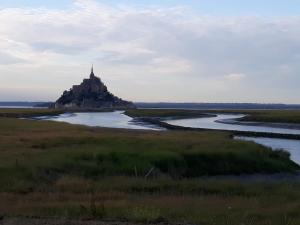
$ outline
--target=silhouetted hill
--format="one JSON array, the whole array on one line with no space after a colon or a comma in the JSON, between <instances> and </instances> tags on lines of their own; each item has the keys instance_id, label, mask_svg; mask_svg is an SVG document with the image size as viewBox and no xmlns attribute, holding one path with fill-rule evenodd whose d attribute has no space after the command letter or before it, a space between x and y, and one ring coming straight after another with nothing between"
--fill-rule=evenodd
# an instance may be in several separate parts
<instances>
[{"instance_id":1,"label":"silhouetted hill","mask_svg":"<svg viewBox=\"0 0 300 225\"><path fill-rule=\"evenodd\" d=\"M136 108L132 102L126 101L116 96L109 92L107 88L100 78L95 76L92 67L91 73L89 79L84 79L80 85L74 85L69 91L65 91L62 95L56 102L54 106L55 108L66 109L121 109Z\"/></svg>"}]
</instances>

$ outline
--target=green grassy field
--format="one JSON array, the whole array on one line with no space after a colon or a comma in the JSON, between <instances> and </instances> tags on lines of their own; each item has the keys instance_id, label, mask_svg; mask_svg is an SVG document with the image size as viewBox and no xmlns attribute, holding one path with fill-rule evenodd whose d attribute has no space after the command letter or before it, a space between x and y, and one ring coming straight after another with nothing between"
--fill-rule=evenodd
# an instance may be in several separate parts
<instances>
[{"instance_id":1,"label":"green grassy field","mask_svg":"<svg viewBox=\"0 0 300 225\"><path fill-rule=\"evenodd\" d=\"M108 175L127 175L132 176L136 174L146 174L151 168L155 168L159 173L177 178L188 177L196 177L204 175L236 174L269 173L284 171L292 171L298 168L295 164L290 161L288 155L284 152L271 150L255 144L231 139L230 133L222 132L170 132L153 132L92 128L45 121L32 121L4 118L0 118L1 152L0 163L3 169L11 172L3 174L17 173L20 177L33 176L42 170L66 174L72 174L93 177ZM0 189L6 187L2 185Z\"/></svg>"},{"instance_id":2,"label":"green grassy field","mask_svg":"<svg viewBox=\"0 0 300 225\"><path fill-rule=\"evenodd\" d=\"M249 121L266 122L270 122L289 123L299 123L300 125L300 110L293 110L295 111L289 110L285 110L281 111L277 110L274 110L270 111L260 111L255 113L251 113L246 117L241 120Z\"/></svg>"},{"instance_id":3,"label":"green grassy field","mask_svg":"<svg viewBox=\"0 0 300 225\"><path fill-rule=\"evenodd\" d=\"M97 179L89 179L81 177L67 176L58 179L53 183L45 185L39 185L34 191L20 192L0 192L0 210L2 214L14 217L18 216L50 218L92 219L140 222L144 224L155 223L159 221L167 221L172 224L227 225L238 225L242 224L251 225L298 225L300 221L299 207L300 189L300 182L244 182L226 179L198 179L176 180L166 178L158 179L148 179L125 177L113 177Z\"/></svg>"},{"instance_id":4,"label":"green grassy field","mask_svg":"<svg viewBox=\"0 0 300 225\"><path fill-rule=\"evenodd\" d=\"M0 117L19 118L30 117L41 116L50 115L48 116L54 115L58 115L64 112L61 110L54 109L40 108L26 108L22 109L6 108L1 108L0 111Z\"/></svg>"},{"instance_id":5,"label":"green grassy field","mask_svg":"<svg viewBox=\"0 0 300 225\"><path fill-rule=\"evenodd\" d=\"M295 225L300 223L300 188L300 183L275 181L267 182L236 180L228 178L208 178L209 175L244 174L286 172L294 172L300 168L290 161L287 154L281 151L275 152L254 143L233 140L229 132L214 132L166 131L162 132L96 128L45 121L32 121L0 117L0 215L16 217L23 216L91 219L104 219L125 220L144 223L162 221L173 223L216 224L244 224L255 225L262 224ZM14 115L21 115L23 110L12 110ZM39 111L34 110L34 116ZM44 114L48 112L44 111L39 113Z\"/></svg>"}]
</instances>

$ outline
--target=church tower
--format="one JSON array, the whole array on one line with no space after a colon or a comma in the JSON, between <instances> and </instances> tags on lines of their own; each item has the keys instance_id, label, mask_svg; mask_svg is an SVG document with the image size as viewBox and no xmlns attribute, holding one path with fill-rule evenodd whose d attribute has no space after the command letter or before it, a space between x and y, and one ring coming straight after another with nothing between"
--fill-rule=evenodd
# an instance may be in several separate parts
<instances>
[{"instance_id":1,"label":"church tower","mask_svg":"<svg viewBox=\"0 0 300 225\"><path fill-rule=\"evenodd\" d=\"M95 76L93 70L93 64L91 70L90 78L94 78Z\"/></svg>"}]
</instances>

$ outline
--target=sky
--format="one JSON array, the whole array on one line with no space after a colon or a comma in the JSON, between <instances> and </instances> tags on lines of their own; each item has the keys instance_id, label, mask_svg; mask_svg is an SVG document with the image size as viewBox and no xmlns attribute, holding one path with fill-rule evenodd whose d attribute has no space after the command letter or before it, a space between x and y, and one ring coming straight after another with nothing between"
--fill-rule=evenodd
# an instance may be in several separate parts
<instances>
[{"instance_id":1,"label":"sky","mask_svg":"<svg viewBox=\"0 0 300 225\"><path fill-rule=\"evenodd\" d=\"M62 0L58 1L18 0L0 0L0 101L55 101L63 92L89 76L91 64L94 64L95 74L101 78L111 92L127 100L150 102L242 102L265 103L300 103L300 5L300 0L172 0L159 1L133 0Z\"/></svg>"}]
</instances>

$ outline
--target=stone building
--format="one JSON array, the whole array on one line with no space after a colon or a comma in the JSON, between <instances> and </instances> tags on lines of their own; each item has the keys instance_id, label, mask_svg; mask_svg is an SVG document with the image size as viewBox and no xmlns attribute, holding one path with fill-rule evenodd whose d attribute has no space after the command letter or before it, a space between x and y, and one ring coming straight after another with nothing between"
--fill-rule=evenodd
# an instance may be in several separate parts
<instances>
[{"instance_id":1,"label":"stone building","mask_svg":"<svg viewBox=\"0 0 300 225\"><path fill-rule=\"evenodd\" d=\"M68 91L64 91L61 97L57 100L55 104L55 108L63 109L67 108L72 109L119 109L136 108L132 102L123 100L115 96L109 92L107 88L101 80L101 79L95 76L94 72L92 67L89 79L84 79L80 85L75 85Z\"/></svg>"}]
</instances>

